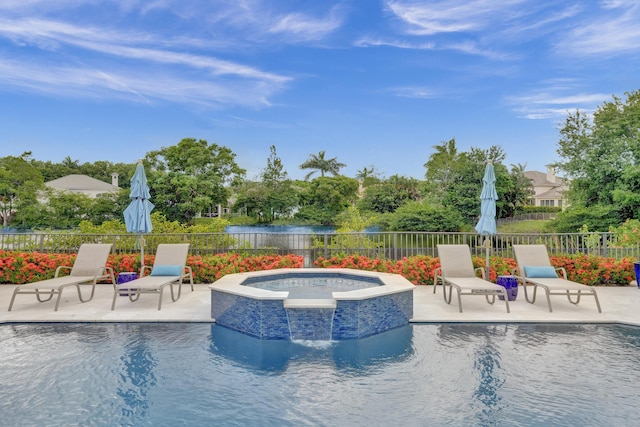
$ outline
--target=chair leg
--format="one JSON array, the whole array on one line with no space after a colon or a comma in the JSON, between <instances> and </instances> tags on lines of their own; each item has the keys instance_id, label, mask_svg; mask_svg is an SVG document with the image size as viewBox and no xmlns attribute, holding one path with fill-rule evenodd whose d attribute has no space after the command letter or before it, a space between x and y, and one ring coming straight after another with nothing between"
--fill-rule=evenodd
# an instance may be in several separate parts
<instances>
[{"instance_id":1,"label":"chair leg","mask_svg":"<svg viewBox=\"0 0 640 427\"><path fill-rule=\"evenodd\" d=\"M116 302L118 294L119 294L119 289L118 291L117 285L114 284L114 294L112 303L111 308L112 312L115 308Z\"/></svg>"},{"instance_id":2,"label":"chair leg","mask_svg":"<svg viewBox=\"0 0 640 427\"><path fill-rule=\"evenodd\" d=\"M548 288L544 288L546 297L549 310L549 312L553 312L552 307L550 296L550 292ZM537 286L536 287L537 289Z\"/></svg>"},{"instance_id":3,"label":"chair leg","mask_svg":"<svg viewBox=\"0 0 640 427\"><path fill-rule=\"evenodd\" d=\"M18 293L19 290L20 289L16 287L14 290L8 309L8 311L11 311L12 309L13 304L17 293Z\"/></svg>"},{"instance_id":4,"label":"chair leg","mask_svg":"<svg viewBox=\"0 0 640 427\"><path fill-rule=\"evenodd\" d=\"M461 290L457 289L457 296L459 308L459 312L462 313L463 311L462 306L462 302L461 298L460 291Z\"/></svg>"},{"instance_id":5,"label":"chair leg","mask_svg":"<svg viewBox=\"0 0 640 427\"><path fill-rule=\"evenodd\" d=\"M37 289L35 291L36 297L39 302L45 302L50 301L55 294L55 290L51 290L47 292L43 292L44 294L48 294L49 297L47 299L43 299L40 297L41 293L41 291Z\"/></svg>"},{"instance_id":6,"label":"chair leg","mask_svg":"<svg viewBox=\"0 0 640 427\"><path fill-rule=\"evenodd\" d=\"M158 293L159 293L158 309L159 311L161 310L161 306L162 302L164 288L160 288Z\"/></svg>"},{"instance_id":7,"label":"chair leg","mask_svg":"<svg viewBox=\"0 0 640 427\"><path fill-rule=\"evenodd\" d=\"M595 300L598 310L599 313L602 313L602 311L597 294L595 290L592 290L593 295L595 299Z\"/></svg>"},{"instance_id":8,"label":"chair leg","mask_svg":"<svg viewBox=\"0 0 640 427\"><path fill-rule=\"evenodd\" d=\"M59 306L63 289L65 287L60 287L58 291L58 296L56 300L56 305L55 303L54 311L58 311ZM80 292L79 289L78 292Z\"/></svg>"}]
</instances>

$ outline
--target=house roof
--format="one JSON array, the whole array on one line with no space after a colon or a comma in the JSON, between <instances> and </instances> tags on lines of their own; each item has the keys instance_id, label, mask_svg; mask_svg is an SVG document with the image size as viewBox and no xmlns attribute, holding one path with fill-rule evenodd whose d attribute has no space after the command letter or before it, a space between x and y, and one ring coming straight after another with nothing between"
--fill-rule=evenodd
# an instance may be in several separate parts
<instances>
[{"instance_id":1,"label":"house roof","mask_svg":"<svg viewBox=\"0 0 640 427\"><path fill-rule=\"evenodd\" d=\"M526 171L522 174L527 178L531 180L534 187L539 186L559 187L566 184L566 179L561 177L555 176L555 182L552 182L547 179L547 173L543 172L535 171Z\"/></svg>"},{"instance_id":2,"label":"house roof","mask_svg":"<svg viewBox=\"0 0 640 427\"><path fill-rule=\"evenodd\" d=\"M45 185L56 190L63 191L99 191L104 192L117 191L121 188L111 184L91 177L86 175L72 174L45 183Z\"/></svg>"},{"instance_id":3,"label":"house roof","mask_svg":"<svg viewBox=\"0 0 640 427\"><path fill-rule=\"evenodd\" d=\"M551 188L547 191L537 194L536 193L536 198L541 199L561 199L563 195L560 187L555 187Z\"/></svg>"}]
</instances>

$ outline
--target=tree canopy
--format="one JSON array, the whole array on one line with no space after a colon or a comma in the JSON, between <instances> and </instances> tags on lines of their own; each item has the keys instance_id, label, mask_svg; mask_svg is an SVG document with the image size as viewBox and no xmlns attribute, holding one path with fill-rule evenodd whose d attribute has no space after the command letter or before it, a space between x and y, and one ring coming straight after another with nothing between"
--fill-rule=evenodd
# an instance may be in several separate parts
<instances>
[{"instance_id":1,"label":"tree canopy","mask_svg":"<svg viewBox=\"0 0 640 427\"><path fill-rule=\"evenodd\" d=\"M616 96L599 106L592 117L579 110L568 114L560 133L557 151L561 159L556 166L565 172L572 181L568 197L572 208L593 207L608 210L610 218L603 222L597 229L603 229L610 221L621 222L629 218L640 219L640 91L627 92L624 99Z\"/></svg>"},{"instance_id":2,"label":"tree canopy","mask_svg":"<svg viewBox=\"0 0 640 427\"><path fill-rule=\"evenodd\" d=\"M150 190L153 202L169 219L184 222L202 214L216 211L218 203L226 205L230 195L228 185L240 183L246 172L235 163L235 155L229 148L186 137L175 146L163 147L159 150L148 153L144 160L148 170Z\"/></svg>"},{"instance_id":3,"label":"tree canopy","mask_svg":"<svg viewBox=\"0 0 640 427\"><path fill-rule=\"evenodd\" d=\"M306 181L315 173L319 171L321 173L321 177L324 177L327 172L334 176L339 175L340 168L346 167L346 165L337 161L336 157L329 159L325 159L325 150L321 150L317 155L311 154L308 159L299 166L302 169L312 169L305 177Z\"/></svg>"},{"instance_id":4,"label":"tree canopy","mask_svg":"<svg viewBox=\"0 0 640 427\"><path fill-rule=\"evenodd\" d=\"M11 217L21 211L25 212L30 206L35 207L37 191L42 189L43 185L43 181L42 176L36 167L30 163L31 152L25 152L19 157L11 156L0 158L0 213L4 227L8 225Z\"/></svg>"}]
</instances>

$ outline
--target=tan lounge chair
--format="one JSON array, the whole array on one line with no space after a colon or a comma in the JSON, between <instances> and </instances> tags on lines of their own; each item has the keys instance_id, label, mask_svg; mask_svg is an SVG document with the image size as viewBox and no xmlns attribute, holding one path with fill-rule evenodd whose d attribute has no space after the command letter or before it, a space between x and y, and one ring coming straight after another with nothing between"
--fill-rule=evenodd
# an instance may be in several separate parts
<instances>
[{"instance_id":1,"label":"tan lounge chair","mask_svg":"<svg viewBox=\"0 0 640 427\"><path fill-rule=\"evenodd\" d=\"M159 294L158 307L160 311L161 307L164 289L169 286L173 303L180 298L184 280L188 279L193 292L193 276L191 267L186 266L186 262L189 249L189 244L159 244L156 253L153 266L143 266L141 270L141 278L120 284L114 284L114 293L111 310L114 310L118 296L123 289L127 290L130 301L134 302L138 300L143 293ZM149 276L144 276L146 270L150 270ZM177 295L174 290L174 286L178 286Z\"/></svg>"},{"instance_id":2,"label":"tan lounge chair","mask_svg":"<svg viewBox=\"0 0 640 427\"><path fill-rule=\"evenodd\" d=\"M523 285L526 301L532 304L535 303L538 287L545 291L549 312L553 312L550 297L552 295L557 295L566 296L572 304L578 304L582 296L593 296L595 300L599 313L602 313L601 307L599 301L595 288L582 284L567 280L566 269L553 267L550 261L547 249L545 245L512 245L518 266L518 273L519 279ZM530 286L533 286L533 291L531 295L527 292ZM559 270L562 274L562 278L558 277L557 273ZM575 302L571 297L576 297Z\"/></svg>"},{"instance_id":3,"label":"tan lounge chair","mask_svg":"<svg viewBox=\"0 0 640 427\"><path fill-rule=\"evenodd\" d=\"M106 266L107 261L112 245L108 244L82 244L75 259L73 267L59 266L55 272L54 278L17 286L14 291L7 311L11 311L15 298L19 294L35 294L38 302L46 302L52 299L54 295L58 295L55 306L54 311L58 310L62 293L66 287L75 286L77 290L79 299L82 303L90 301L93 297L95 292L95 286L98 280L107 279L115 285L115 281L112 269ZM82 285L91 285L91 293L87 299L83 298L80 287ZM59 276L63 270L71 270L68 276ZM42 299L43 295L49 297Z\"/></svg>"},{"instance_id":4,"label":"tan lounge chair","mask_svg":"<svg viewBox=\"0 0 640 427\"><path fill-rule=\"evenodd\" d=\"M470 250L469 246L465 244L455 245L447 245L443 244L437 246L441 268L435 278L434 285L434 290L439 277L442 281L445 302L451 305L452 294L454 289L456 290L458 303L460 313L462 309L461 295L484 295L489 304L494 304L496 295L504 297L505 304L507 312L510 312L508 297L504 287L494 284L484 279L484 270L480 268L474 269ZM482 278L476 276L476 270L480 271Z\"/></svg>"}]
</instances>

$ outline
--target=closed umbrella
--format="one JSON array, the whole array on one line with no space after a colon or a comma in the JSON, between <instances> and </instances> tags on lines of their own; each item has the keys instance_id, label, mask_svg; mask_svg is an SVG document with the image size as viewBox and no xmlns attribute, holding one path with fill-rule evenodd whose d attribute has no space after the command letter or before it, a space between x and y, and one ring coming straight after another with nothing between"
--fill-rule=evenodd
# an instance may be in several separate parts
<instances>
[{"instance_id":1,"label":"closed umbrella","mask_svg":"<svg viewBox=\"0 0 640 427\"><path fill-rule=\"evenodd\" d=\"M131 186L130 197L132 200L124 212L124 218L127 231L137 234L137 239L141 252L141 266L144 265L144 234L152 232L152 226L150 214L155 206L149 201L150 197L149 189L145 172L142 162L139 160L134 174L131 179Z\"/></svg>"},{"instance_id":2,"label":"closed umbrella","mask_svg":"<svg viewBox=\"0 0 640 427\"><path fill-rule=\"evenodd\" d=\"M481 200L481 213L480 218L475 228L479 234L488 236L497 234L496 223L496 201L498 197L495 187L496 178L492 162L490 161L486 166L483 178L483 186L480 198ZM489 260L490 240L486 236L484 244L486 248L486 277L489 281Z\"/></svg>"}]
</instances>

